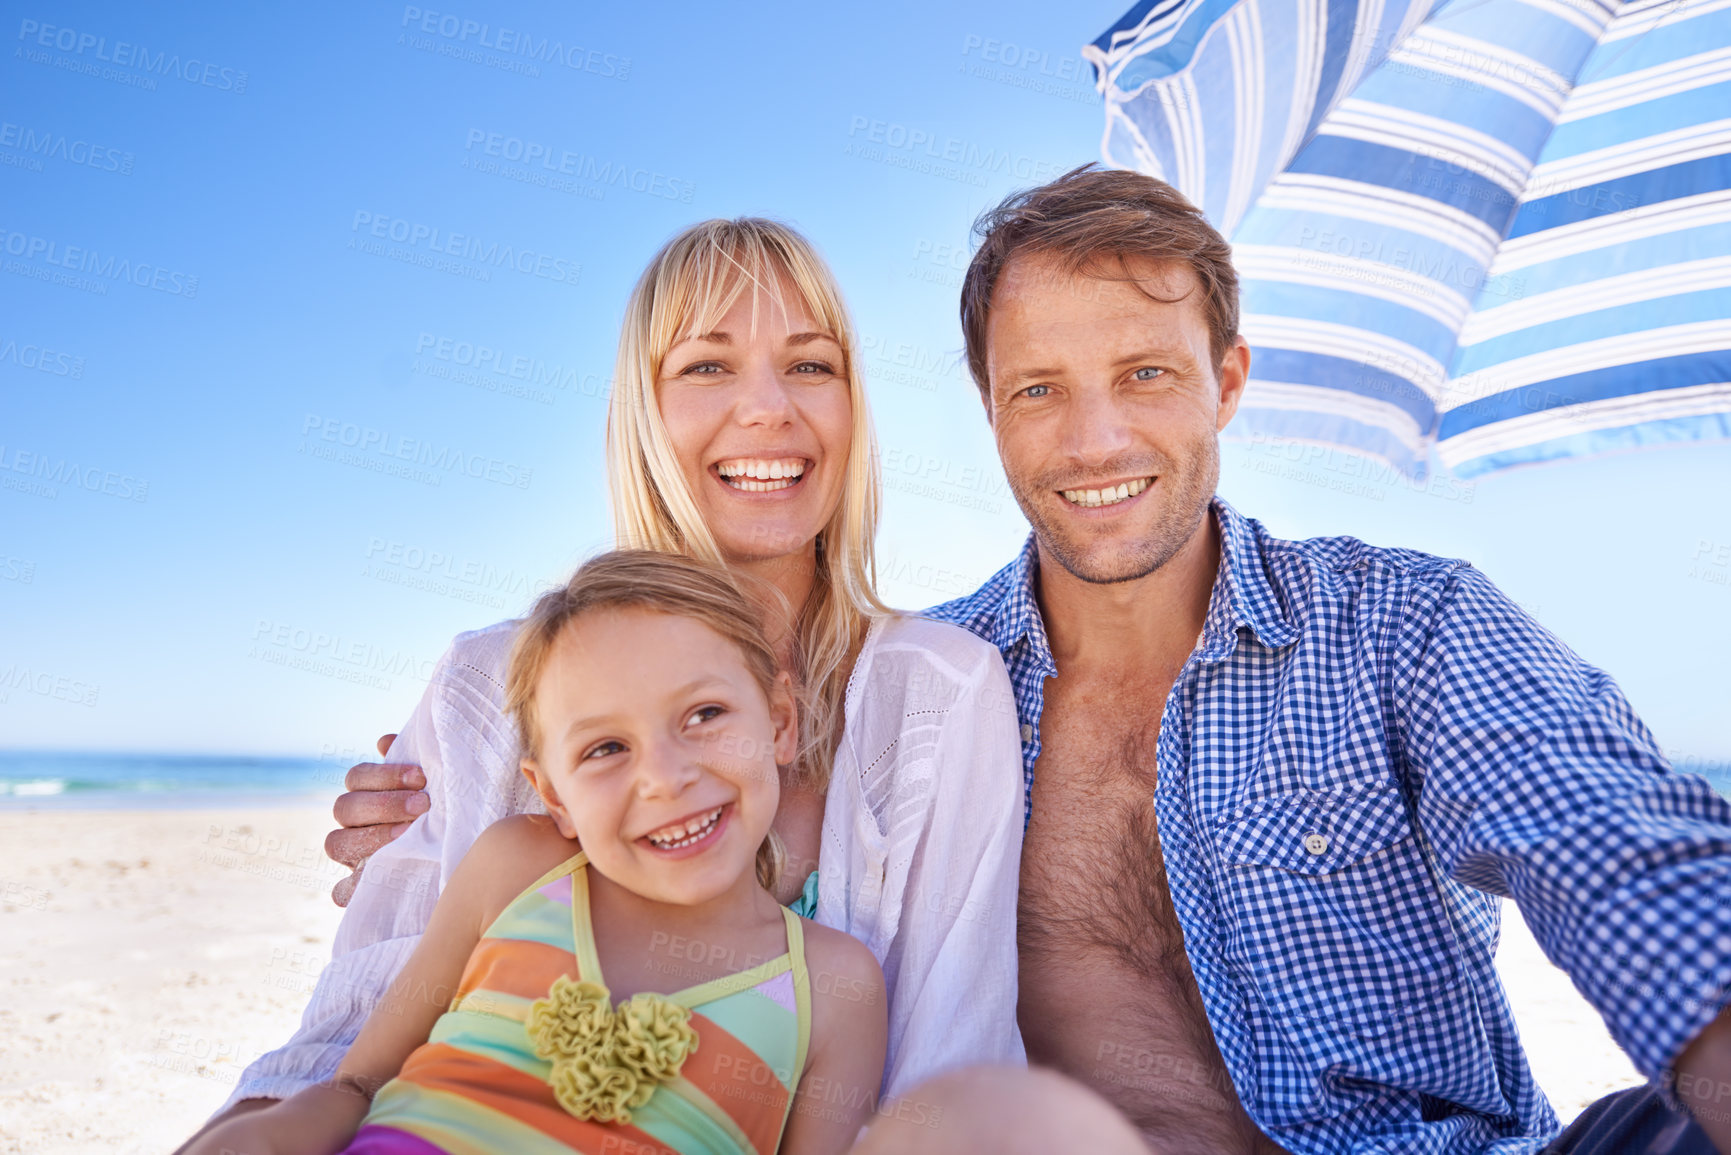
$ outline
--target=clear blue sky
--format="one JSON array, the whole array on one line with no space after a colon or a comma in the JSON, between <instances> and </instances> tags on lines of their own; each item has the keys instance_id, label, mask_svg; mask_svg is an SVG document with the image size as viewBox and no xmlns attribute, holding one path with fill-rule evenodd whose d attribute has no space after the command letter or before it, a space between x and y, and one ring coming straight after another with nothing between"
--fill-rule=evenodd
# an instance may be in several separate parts
<instances>
[{"instance_id":1,"label":"clear blue sky","mask_svg":"<svg viewBox=\"0 0 1731 1155\"><path fill-rule=\"evenodd\" d=\"M0 86L0 747L311 754L362 747L403 720L452 634L506 617L608 539L601 447L606 387L624 295L647 257L677 227L712 215L771 214L805 229L832 261L862 329L889 490L881 548L888 599L912 608L966 592L1008 560L1025 533L963 370L954 298L973 217L1007 192L1097 157L1102 114L1078 49L1117 17L1124 1L1055 4L753 5L749 19L706 5L200 6L6 5ZM1222 493L1285 536L1344 533L1473 560L1581 654L1611 671L1676 758L1731 758L1731 449L1707 445L1554 465L1422 493L1357 473L1350 458L1292 462L1268 446L1227 448Z\"/></svg>"}]
</instances>

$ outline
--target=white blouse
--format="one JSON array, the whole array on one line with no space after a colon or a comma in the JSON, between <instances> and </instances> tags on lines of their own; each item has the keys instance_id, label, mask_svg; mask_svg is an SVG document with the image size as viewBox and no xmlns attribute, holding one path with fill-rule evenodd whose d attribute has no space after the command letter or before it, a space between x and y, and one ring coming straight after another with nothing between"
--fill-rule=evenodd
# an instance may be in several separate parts
<instances>
[{"instance_id":1,"label":"white blouse","mask_svg":"<svg viewBox=\"0 0 1731 1155\"><path fill-rule=\"evenodd\" d=\"M1017 717L1010 683L997 649L957 627L908 615L873 622L847 685L844 724L822 822L816 921L851 934L866 944L881 963L887 983L889 1031L884 1096L895 1096L948 1069L975 1063L1026 1061L1017 1025L1016 912L1024 805ZM517 735L503 708L505 671L516 622L509 621L458 636L439 663L415 712L390 749L387 761L422 766L432 806L403 835L371 856L340 924L332 951L295 1036L248 1066L230 1099L282 1098L334 1076L341 1058L420 938L441 889L479 833L501 817L543 809L518 768Z\"/></svg>"}]
</instances>

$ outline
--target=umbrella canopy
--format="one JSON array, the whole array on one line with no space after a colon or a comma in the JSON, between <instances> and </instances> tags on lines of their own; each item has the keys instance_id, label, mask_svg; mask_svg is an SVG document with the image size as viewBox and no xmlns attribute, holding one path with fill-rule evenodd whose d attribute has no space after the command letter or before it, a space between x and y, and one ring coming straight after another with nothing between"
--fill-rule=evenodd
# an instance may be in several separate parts
<instances>
[{"instance_id":1,"label":"umbrella canopy","mask_svg":"<svg viewBox=\"0 0 1731 1155\"><path fill-rule=\"evenodd\" d=\"M1231 241L1242 282L1242 331L1253 348L1252 379L1236 422L1238 434L1289 437L1375 455L1421 477L1432 452L1459 477L1519 464L1669 441L1731 437L1731 0L1156 0L1138 5L1087 49L1106 99L1105 160L1152 174L1182 190Z\"/></svg>"}]
</instances>

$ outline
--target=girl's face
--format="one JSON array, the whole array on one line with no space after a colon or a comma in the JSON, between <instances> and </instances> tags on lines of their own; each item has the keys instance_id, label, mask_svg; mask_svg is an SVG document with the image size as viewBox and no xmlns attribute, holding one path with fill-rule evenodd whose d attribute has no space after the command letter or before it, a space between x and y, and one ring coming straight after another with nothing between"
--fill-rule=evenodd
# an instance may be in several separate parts
<instances>
[{"instance_id":1,"label":"girl's face","mask_svg":"<svg viewBox=\"0 0 1731 1155\"><path fill-rule=\"evenodd\" d=\"M596 869L620 886L657 902L691 905L714 899L737 885L755 886L754 858L774 819L779 799L778 763L792 762L796 743L794 708L785 673L767 698L736 646L700 622L639 607L586 613L567 626L555 642L537 687L535 708L542 738L539 762L523 762L562 834L578 840Z\"/></svg>"},{"instance_id":2,"label":"girl's face","mask_svg":"<svg viewBox=\"0 0 1731 1155\"><path fill-rule=\"evenodd\" d=\"M753 291L749 287L711 332L695 335L672 346L662 363L657 383L658 405L688 486L725 559L732 565L770 560L805 551L835 511L843 490L853 419L843 347L811 318L793 287L784 284L780 293L785 309L767 293L759 293L753 330Z\"/></svg>"}]
</instances>

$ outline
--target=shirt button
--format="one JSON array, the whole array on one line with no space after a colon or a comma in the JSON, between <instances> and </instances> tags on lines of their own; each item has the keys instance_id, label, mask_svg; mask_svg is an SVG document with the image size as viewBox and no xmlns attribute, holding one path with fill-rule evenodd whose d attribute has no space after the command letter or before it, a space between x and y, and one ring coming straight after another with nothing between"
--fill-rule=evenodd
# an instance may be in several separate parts
<instances>
[{"instance_id":1,"label":"shirt button","mask_svg":"<svg viewBox=\"0 0 1731 1155\"><path fill-rule=\"evenodd\" d=\"M1318 833L1311 833L1304 838L1304 846L1307 852L1313 856L1321 856L1328 850L1330 842L1327 837Z\"/></svg>"},{"instance_id":2,"label":"shirt button","mask_svg":"<svg viewBox=\"0 0 1731 1155\"><path fill-rule=\"evenodd\" d=\"M1022 742L1025 744L1032 741L1034 730L1030 724L1023 724L1020 731Z\"/></svg>"}]
</instances>

